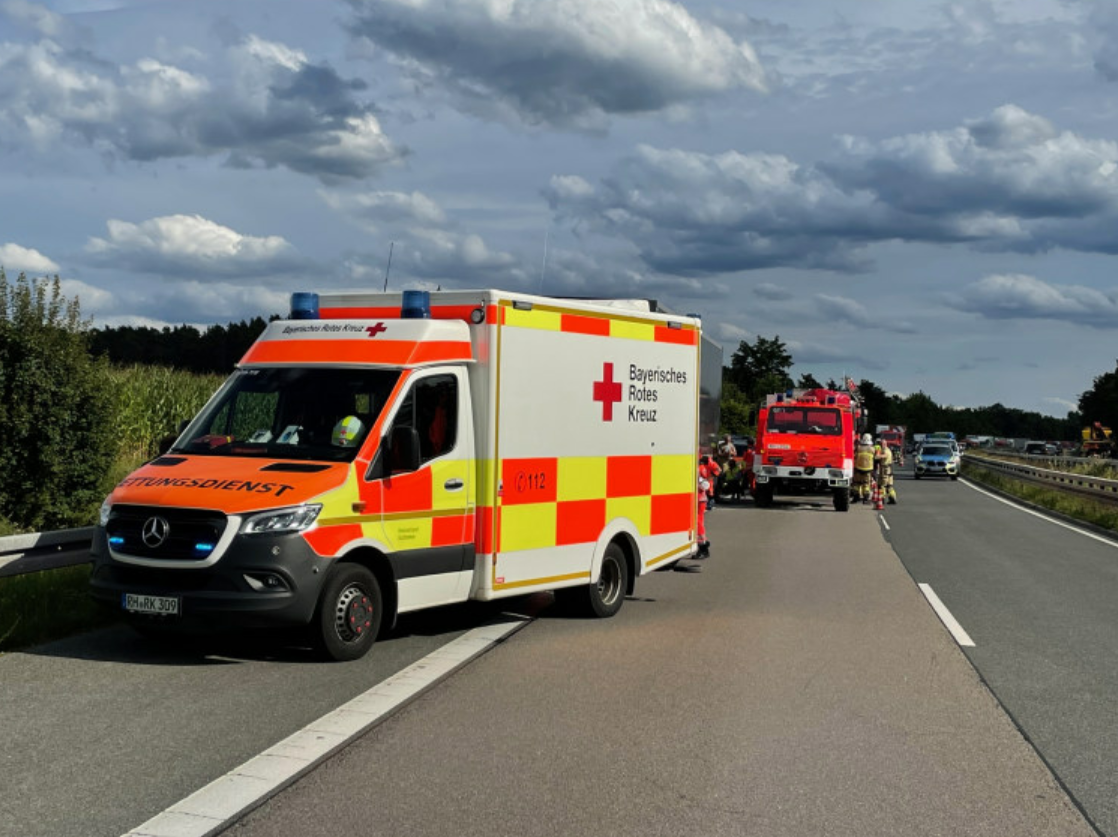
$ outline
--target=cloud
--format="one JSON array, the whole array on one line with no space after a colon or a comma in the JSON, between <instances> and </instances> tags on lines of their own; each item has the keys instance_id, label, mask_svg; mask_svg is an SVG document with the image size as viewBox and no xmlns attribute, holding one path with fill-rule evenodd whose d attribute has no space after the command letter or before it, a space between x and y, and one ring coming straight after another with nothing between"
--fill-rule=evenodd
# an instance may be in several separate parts
<instances>
[{"instance_id":1,"label":"cloud","mask_svg":"<svg viewBox=\"0 0 1118 837\"><path fill-rule=\"evenodd\" d=\"M49 37L55 37L65 32L67 28L67 23L64 17L53 12L44 6L23 0L4 0L0 5L0 12L14 20L27 26L42 35Z\"/></svg>"},{"instance_id":2,"label":"cloud","mask_svg":"<svg viewBox=\"0 0 1118 837\"><path fill-rule=\"evenodd\" d=\"M25 273L33 275L41 275L58 273L60 269L58 264L35 249L26 248L13 243L0 244L0 267L13 273Z\"/></svg>"},{"instance_id":3,"label":"cloud","mask_svg":"<svg viewBox=\"0 0 1118 837\"><path fill-rule=\"evenodd\" d=\"M213 277L230 278L290 273L307 269L308 264L284 238L277 236L255 237L242 234L197 215L175 215L155 218L137 224L115 219L107 221L108 233L106 238L90 237L85 249L90 264L123 270L180 277Z\"/></svg>"},{"instance_id":4,"label":"cloud","mask_svg":"<svg viewBox=\"0 0 1118 837\"><path fill-rule=\"evenodd\" d=\"M769 283L764 283L757 285L754 289L754 293L764 299L772 301L785 301L794 298L794 292L786 288Z\"/></svg>"},{"instance_id":5,"label":"cloud","mask_svg":"<svg viewBox=\"0 0 1118 837\"><path fill-rule=\"evenodd\" d=\"M733 40L723 29L696 19L682 5L668 0L554 0L548 3L524 0L348 0L354 11L351 33L396 56L406 71L423 85L438 85L451 92L459 106L468 111L510 115L528 124L567 127L600 127L606 116L661 111L719 93L743 89L765 90L765 74L750 44Z\"/></svg>"},{"instance_id":6,"label":"cloud","mask_svg":"<svg viewBox=\"0 0 1118 837\"><path fill-rule=\"evenodd\" d=\"M1069 412L1078 411L1079 407L1078 402L1063 398L1054 396L1046 396L1041 398L1041 402L1063 408Z\"/></svg>"},{"instance_id":7,"label":"cloud","mask_svg":"<svg viewBox=\"0 0 1118 837\"><path fill-rule=\"evenodd\" d=\"M870 269L869 245L890 240L965 244L989 250L1035 251L1056 247L1093 252L1118 253L1118 241L1111 232L1118 221L1118 142L1082 138L1012 104L958 127L879 140L843 136L832 158L806 165L783 155L730 151L719 154L639 146L595 186L573 174L554 176L544 193L558 218L580 231L630 240L648 266L659 271L694 276L781 266L854 272Z\"/></svg>"},{"instance_id":8,"label":"cloud","mask_svg":"<svg viewBox=\"0 0 1118 837\"><path fill-rule=\"evenodd\" d=\"M302 52L249 35L211 59L194 59L195 70L145 57L130 65L114 65L81 49L70 49L48 38L30 45L6 44L0 51L0 115L6 126L4 144L29 142L46 151L59 141L80 142L115 158L136 161L223 155L233 167L280 166L325 180L365 178L401 161L408 152L388 139L370 106L357 97L367 87L363 81L342 79L329 65L311 63Z\"/></svg>"},{"instance_id":9,"label":"cloud","mask_svg":"<svg viewBox=\"0 0 1118 837\"><path fill-rule=\"evenodd\" d=\"M952 307L994 320L1019 319L1041 319L1062 321L1099 328L1118 328L1118 290L1107 293L1086 286L1050 284L1030 275L1020 274L995 274L986 277L966 287L960 295L949 303Z\"/></svg>"},{"instance_id":10,"label":"cloud","mask_svg":"<svg viewBox=\"0 0 1118 837\"><path fill-rule=\"evenodd\" d=\"M435 201L418 191L407 193L388 191L377 191L349 194L320 191L320 196L333 210L365 223L375 229L385 225L399 225L440 226L445 224L447 220L445 213Z\"/></svg>"}]
</instances>

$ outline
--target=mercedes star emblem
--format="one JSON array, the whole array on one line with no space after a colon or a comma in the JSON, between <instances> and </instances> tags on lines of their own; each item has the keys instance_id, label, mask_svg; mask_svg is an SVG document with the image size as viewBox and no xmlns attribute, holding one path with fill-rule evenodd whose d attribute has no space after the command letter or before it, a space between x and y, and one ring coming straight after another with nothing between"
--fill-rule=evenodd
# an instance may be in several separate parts
<instances>
[{"instance_id":1,"label":"mercedes star emblem","mask_svg":"<svg viewBox=\"0 0 1118 837\"><path fill-rule=\"evenodd\" d=\"M156 548L162 545L169 534L170 526L168 522L165 518L157 516L153 516L144 523L142 531L142 538L144 543L150 548Z\"/></svg>"}]
</instances>

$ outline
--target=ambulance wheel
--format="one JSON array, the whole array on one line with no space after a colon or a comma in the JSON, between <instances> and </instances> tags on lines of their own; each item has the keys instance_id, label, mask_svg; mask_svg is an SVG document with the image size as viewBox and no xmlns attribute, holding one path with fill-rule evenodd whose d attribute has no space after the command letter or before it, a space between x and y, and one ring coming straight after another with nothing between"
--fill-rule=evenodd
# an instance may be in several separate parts
<instances>
[{"instance_id":1,"label":"ambulance wheel","mask_svg":"<svg viewBox=\"0 0 1118 837\"><path fill-rule=\"evenodd\" d=\"M834 490L833 497L833 506L836 511L845 512L849 510L850 502L850 495L849 488L840 488Z\"/></svg>"},{"instance_id":2,"label":"ambulance wheel","mask_svg":"<svg viewBox=\"0 0 1118 837\"><path fill-rule=\"evenodd\" d=\"M764 508L772 505L774 497L774 491L771 484L762 484L755 487L754 499L757 506Z\"/></svg>"},{"instance_id":3,"label":"ambulance wheel","mask_svg":"<svg viewBox=\"0 0 1118 837\"><path fill-rule=\"evenodd\" d=\"M603 618L613 617L619 610L623 603L628 585L629 571L624 552L616 543L611 543L605 550L598 582L579 588L571 588L562 592L566 594L560 598L570 610L581 615Z\"/></svg>"},{"instance_id":4,"label":"ambulance wheel","mask_svg":"<svg viewBox=\"0 0 1118 837\"><path fill-rule=\"evenodd\" d=\"M343 563L337 566L323 589L312 625L314 644L321 655L333 661L350 661L362 657L374 643L382 616L382 595L378 584L371 571L358 564Z\"/></svg>"}]
</instances>

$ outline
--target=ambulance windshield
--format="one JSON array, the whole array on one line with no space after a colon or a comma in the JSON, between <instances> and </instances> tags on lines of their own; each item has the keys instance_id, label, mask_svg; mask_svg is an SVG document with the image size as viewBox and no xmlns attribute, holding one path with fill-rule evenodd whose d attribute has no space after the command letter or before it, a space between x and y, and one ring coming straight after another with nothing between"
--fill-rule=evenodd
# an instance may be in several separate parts
<instances>
[{"instance_id":1,"label":"ambulance windshield","mask_svg":"<svg viewBox=\"0 0 1118 837\"><path fill-rule=\"evenodd\" d=\"M238 370L178 439L172 452L212 456L253 456L265 458L352 462L399 379L399 370L304 368L253 368Z\"/></svg>"}]
</instances>

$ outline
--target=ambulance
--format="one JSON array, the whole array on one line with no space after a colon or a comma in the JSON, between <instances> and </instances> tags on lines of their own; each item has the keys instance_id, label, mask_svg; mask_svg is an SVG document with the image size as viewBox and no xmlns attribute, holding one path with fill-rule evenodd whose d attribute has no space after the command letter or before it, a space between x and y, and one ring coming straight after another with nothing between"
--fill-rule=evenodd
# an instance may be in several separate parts
<instances>
[{"instance_id":1,"label":"ambulance","mask_svg":"<svg viewBox=\"0 0 1118 837\"><path fill-rule=\"evenodd\" d=\"M399 614L470 600L488 601L546 590L584 614L607 618L617 612L639 575L670 566L696 551L701 325L696 317L672 315L640 300L578 301L480 289L475 291L293 295L292 317L270 323L229 378L167 451L121 481L104 501L93 548L92 594L145 633L164 634L215 626L268 627L302 626L326 659L359 659Z\"/></svg>"}]
</instances>

